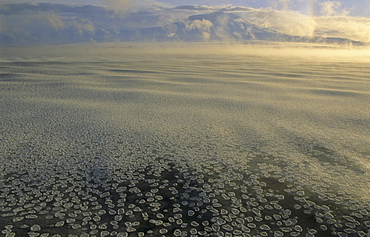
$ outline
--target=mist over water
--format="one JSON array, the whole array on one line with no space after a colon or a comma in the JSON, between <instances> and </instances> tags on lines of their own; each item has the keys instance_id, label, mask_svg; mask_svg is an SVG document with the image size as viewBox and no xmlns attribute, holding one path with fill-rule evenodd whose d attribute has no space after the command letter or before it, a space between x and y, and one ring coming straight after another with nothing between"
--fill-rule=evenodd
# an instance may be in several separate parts
<instances>
[{"instance_id":1,"label":"mist over water","mask_svg":"<svg viewBox=\"0 0 370 237\"><path fill-rule=\"evenodd\" d=\"M77 236L271 236L367 236L370 227L370 110L369 51L364 49L340 49L332 46L293 44L244 45L176 44L108 44L2 48L0 83L1 112L0 117L0 216L0 230L5 235L10 235Z\"/></svg>"}]
</instances>

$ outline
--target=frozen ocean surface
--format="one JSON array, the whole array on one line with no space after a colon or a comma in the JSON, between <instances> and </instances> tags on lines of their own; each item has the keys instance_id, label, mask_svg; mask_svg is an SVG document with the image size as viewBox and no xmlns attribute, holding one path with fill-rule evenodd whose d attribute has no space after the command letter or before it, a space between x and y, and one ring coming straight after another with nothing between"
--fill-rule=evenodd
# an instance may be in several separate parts
<instances>
[{"instance_id":1,"label":"frozen ocean surface","mask_svg":"<svg viewBox=\"0 0 370 237\"><path fill-rule=\"evenodd\" d=\"M278 45L216 46L172 46L129 44L95 44L97 45L41 46L2 49L0 73L0 231L5 236L357 236L367 236L370 227L370 55L358 50L295 46L287 48Z\"/></svg>"}]
</instances>

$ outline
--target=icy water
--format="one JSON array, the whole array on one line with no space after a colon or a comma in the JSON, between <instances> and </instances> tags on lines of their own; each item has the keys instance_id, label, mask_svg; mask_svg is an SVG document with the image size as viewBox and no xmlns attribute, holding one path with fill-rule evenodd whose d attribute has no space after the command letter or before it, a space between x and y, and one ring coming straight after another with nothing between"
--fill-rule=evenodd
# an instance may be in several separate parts
<instances>
[{"instance_id":1,"label":"icy water","mask_svg":"<svg viewBox=\"0 0 370 237\"><path fill-rule=\"evenodd\" d=\"M215 47L176 47L172 48L118 45L95 45L11 48L3 49L0 67L0 230L4 236L369 236L370 222L370 56L348 50L293 48L288 50L265 46Z\"/></svg>"}]
</instances>

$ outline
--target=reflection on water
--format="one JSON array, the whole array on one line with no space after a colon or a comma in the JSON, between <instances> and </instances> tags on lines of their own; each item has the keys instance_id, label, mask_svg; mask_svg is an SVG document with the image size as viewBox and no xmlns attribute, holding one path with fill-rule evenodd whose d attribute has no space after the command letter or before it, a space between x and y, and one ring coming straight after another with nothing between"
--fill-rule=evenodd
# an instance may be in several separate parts
<instances>
[{"instance_id":1,"label":"reflection on water","mask_svg":"<svg viewBox=\"0 0 370 237\"><path fill-rule=\"evenodd\" d=\"M4 56L0 78L1 123L0 230L6 236L201 236L367 236L370 226L369 136L370 132L368 62L362 58L319 56L307 49L273 49L270 54L261 47L244 47L240 52L235 48L223 46L211 51L184 47L147 49L148 53L142 48L98 45L92 51L81 54L87 47L74 46L74 52L59 53L33 56L46 48L31 48L32 54L22 58L16 55ZM300 54L302 50L309 53L304 57ZM335 49L332 55L341 55Z\"/></svg>"}]
</instances>

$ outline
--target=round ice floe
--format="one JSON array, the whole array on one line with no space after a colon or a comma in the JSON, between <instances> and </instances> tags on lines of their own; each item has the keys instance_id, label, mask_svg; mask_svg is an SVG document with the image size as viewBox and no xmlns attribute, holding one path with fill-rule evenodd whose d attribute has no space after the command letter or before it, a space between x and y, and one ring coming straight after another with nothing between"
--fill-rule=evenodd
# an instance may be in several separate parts
<instances>
[{"instance_id":1,"label":"round ice floe","mask_svg":"<svg viewBox=\"0 0 370 237\"><path fill-rule=\"evenodd\" d=\"M165 234L168 233L168 230L163 228L159 230L160 235L161 234Z\"/></svg>"},{"instance_id":2,"label":"round ice floe","mask_svg":"<svg viewBox=\"0 0 370 237\"><path fill-rule=\"evenodd\" d=\"M108 222L113 226L115 226L119 224L119 222L115 220Z\"/></svg>"},{"instance_id":3,"label":"round ice floe","mask_svg":"<svg viewBox=\"0 0 370 237\"><path fill-rule=\"evenodd\" d=\"M274 237L283 237L284 235L284 233L280 231L274 231Z\"/></svg>"},{"instance_id":4,"label":"round ice floe","mask_svg":"<svg viewBox=\"0 0 370 237\"><path fill-rule=\"evenodd\" d=\"M347 228L343 230L345 231L344 232L348 234L353 234L351 235L356 234L356 231L353 229Z\"/></svg>"},{"instance_id":5,"label":"round ice floe","mask_svg":"<svg viewBox=\"0 0 370 237\"><path fill-rule=\"evenodd\" d=\"M65 222L66 221L58 221L55 225L55 227L60 227L64 226Z\"/></svg>"},{"instance_id":6,"label":"round ice floe","mask_svg":"<svg viewBox=\"0 0 370 237\"><path fill-rule=\"evenodd\" d=\"M95 222L99 222L101 219L102 218L98 215L97 215L93 217L93 219ZM68 222L67 221L67 223L68 223Z\"/></svg>"},{"instance_id":7,"label":"round ice floe","mask_svg":"<svg viewBox=\"0 0 370 237\"><path fill-rule=\"evenodd\" d=\"M248 228L252 228L252 229L257 227L256 224L252 223L248 223L247 226Z\"/></svg>"},{"instance_id":8,"label":"round ice floe","mask_svg":"<svg viewBox=\"0 0 370 237\"><path fill-rule=\"evenodd\" d=\"M324 231L328 230L328 227L325 225L320 225L320 229Z\"/></svg>"},{"instance_id":9,"label":"round ice floe","mask_svg":"<svg viewBox=\"0 0 370 237\"><path fill-rule=\"evenodd\" d=\"M182 231L179 229L175 229L173 233L175 237L176 236L181 236L182 235Z\"/></svg>"},{"instance_id":10,"label":"round ice floe","mask_svg":"<svg viewBox=\"0 0 370 237\"><path fill-rule=\"evenodd\" d=\"M36 215L28 215L24 217L27 219L36 219L39 217Z\"/></svg>"},{"instance_id":11,"label":"round ice floe","mask_svg":"<svg viewBox=\"0 0 370 237\"><path fill-rule=\"evenodd\" d=\"M282 230L280 231L287 232L285 233L290 232L292 231L292 228L288 227L281 227L280 229Z\"/></svg>"},{"instance_id":12,"label":"round ice floe","mask_svg":"<svg viewBox=\"0 0 370 237\"><path fill-rule=\"evenodd\" d=\"M233 231L233 227L227 224L226 225L222 225L222 228L227 231L231 231L229 232Z\"/></svg>"},{"instance_id":13,"label":"round ice floe","mask_svg":"<svg viewBox=\"0 0 370 237\"><path fill-rule=\"evenodd\" d=\"M21 216L19 217L15 217L13 220L13 222L19 222L23 220L25 218Z\"/></svg>"},{"instance_id":14,"label":"round ice floe","mask_svg":"<svg viewBox=\"0 0 370 237\"><path fill-rule=\"evenodd\" d=\"M32 226L31 226L30 230L36 232L41 230L41 226L39 225L34 225Z\"/></svg>"},{"instance_id":15,"label":"round ice floe","mask_svg":"<svg viewBox=\"0 0 370 237\"><path fill-rule=\"evenodd\" d=\"M337 232L337 236L342 237L348 237L348 234L347 234L343 232Z\"/></svg>"},{"instance_id":16,"label":"round ice floe","mask_svg":"<svg viewBox=\"0 0 370 237\"><path fill-rule=\"evenodd\" d=\"M312 235L315 235L317 232L317 230L313 229L309 229L307 232Z\"/></svg>"},{"instance_id":17,"label":"round ice floe","mask_svg":"<svg viewBox=\"0 0 370 237\"><path fill-rule=\"evenodd\" d=\"M271 230L271 229L268 225L264 224L260 226L260 229L263 230Z\"/></svg>"},{"instance_id":18,"label":"round ice floe","mask_svg":"<svg viewBox=\"0 0 370 237\"><path fill-rule=\"evenodd\" d=\"M218 225L222 225L226 224L226 221L223 219L221 218L219 218L218 217L217 222Z\"/></svg>"}]
</instances>

